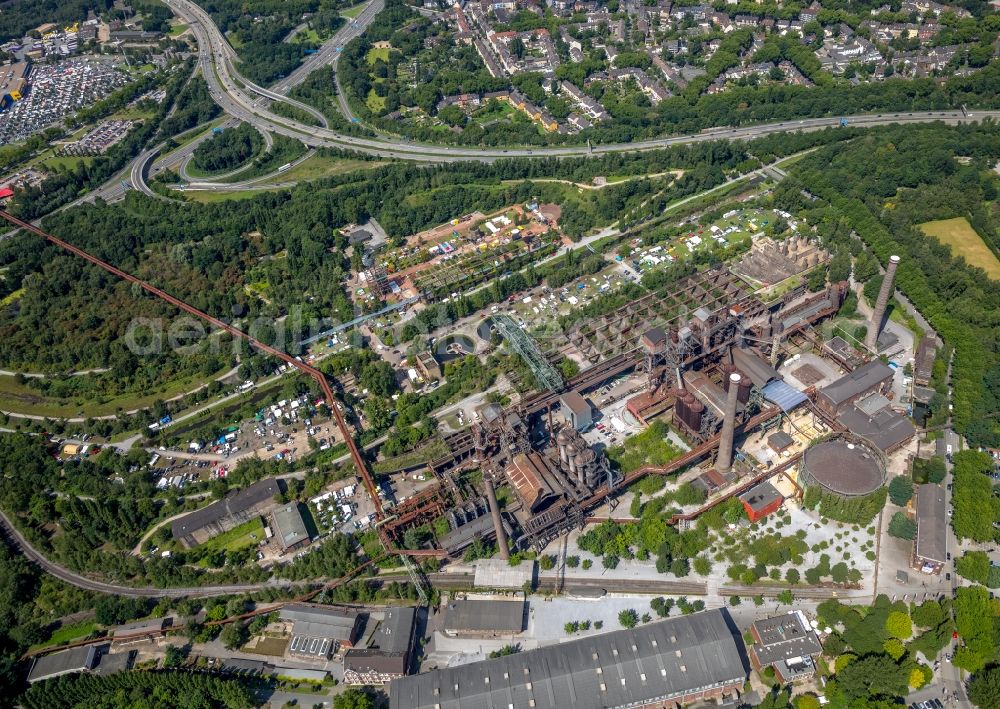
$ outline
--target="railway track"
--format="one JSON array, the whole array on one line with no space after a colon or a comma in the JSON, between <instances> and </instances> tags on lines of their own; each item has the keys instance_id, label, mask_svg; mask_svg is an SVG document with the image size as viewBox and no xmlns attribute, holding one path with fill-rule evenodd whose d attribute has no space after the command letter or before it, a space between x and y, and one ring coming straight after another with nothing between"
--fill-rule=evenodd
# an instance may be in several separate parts
<instances>
[{"instance_id":1,"label":"railway track","mask_svg":"<svg viewBox=\"0 0 1000 709\"><path fill-rule=\"evenodd\" d=\"M47 573L69 584L86 590L108 594L140 598L179 598L188 597L197 598L253 592L275 587L290 587L297 584L289 582L279 582L271 581L254 584L243 584L168 588L146 587L135 587L119 584L98 581L73 571L50 560L34 547L14 526L4 513L0 511L0 531L8 543Z\"/></svg>"}]
</instances>

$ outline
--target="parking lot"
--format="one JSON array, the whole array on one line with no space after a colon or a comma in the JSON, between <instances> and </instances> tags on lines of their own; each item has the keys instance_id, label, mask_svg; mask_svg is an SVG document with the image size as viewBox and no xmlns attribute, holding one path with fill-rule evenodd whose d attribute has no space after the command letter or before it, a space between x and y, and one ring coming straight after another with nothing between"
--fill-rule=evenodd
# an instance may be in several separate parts
<instances>
[{"instance_id":1,"label":"parking lot","mask_svg":"<svg viewBox=\"0 0 1000 709\"><path fill-rule=\"evenodd\" d=\"M62 120L79 109L93 104L130 82L128 75L114 68L114 59L79 58L66 60L52 65L34 65L30 75L30 87L26 95L3 113L3 118L0 122L0 145L22 141L31 135Z\"/></svg>"},{"instance_id":2,"label":"parking lot","mask_svg":"<svg viewBox=\"0 0 1000 709\"><path fill-rule=\"evenodd\" d=\"M83 136L78 140L62 145L57 154L61 156L96 156L104 153L111 147L122 140L137 122L129 120L111 120L103 122Z\"/></svg>"}]
</instances>

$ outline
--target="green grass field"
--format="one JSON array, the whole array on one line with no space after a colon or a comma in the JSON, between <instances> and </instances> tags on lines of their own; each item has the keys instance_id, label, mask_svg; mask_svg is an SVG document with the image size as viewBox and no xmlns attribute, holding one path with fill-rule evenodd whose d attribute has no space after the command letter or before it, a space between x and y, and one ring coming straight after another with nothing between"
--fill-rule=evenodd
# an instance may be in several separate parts
<instances>
[{"instance_id":1,"label":"green grass field","mask_svg":"<svg viewBox=\"0 0 1000 709\"><path fill-rule=\"evenodd\" d=\"M141 110L134 106L130 107L127 107L110 115L106 120L126 120L151 119L153 114L147 111Z\"/></svg>"},{"instance_id":2,"label":"green grass field","mask_svg":"<svg viewBox=\"0 0 1000 709\"><path fill-rule=\"evenodd\" d=\"M258 544L264 537L264 525L259 517L214 537L203 544L200 548L212 550L222 549L228 551L235 551Z\"/></svg>"},{"instance_id":3,"label":"green grass field","mask_svg":"<svg viewBox=\"0 0 1000 709\"><path fill-rule=\"evenodd\" d=\"M379 96L375 93L374 89L370 89L366 102L370 110L374 113L380 112L385 107L385 98Z\"/></svg>"},{"instance_id":4,"label":"green grass field","mask_svg":"<svg viewBox=\"0 0 1000 709\"><path fill-rule=\"evenodd\" d=\"M350 19L356 18L362 11L366 5L366 3L361 3L350 8L345 9L341 11L341 15Z\"/></svg>"},{"instance_id":5,"label":"green grass field","mask_svg":"<svg viewBox=\"0 0 1000 709\"><path fill-rule=\"evenodd\" d=\"M234 200L247 199L258 195L267 190L263 189L253 190L220 191L202 190L189 190L178 193L193 201L206 204Z\"/></svg>"},{"instance_id":6,"label":"green grass field","mask_svg":"<svg viewBox=\"0 0 1000 709\"><path fill-rule=\"evenodd\" d=\"M387 47L377 48L372 47L368 52L366 56L367 61L370 66L374 65L377 60L380 59L387 62L389 57L390 49Z\"/></svg>"},{"instance_id":7,"label":"green grass field","mask_svg":"<svg viewBox=\"0 0 1000 709\"><path fill-rule=\"evenodd\" d=\"M964 217L957 218L933 221L919 225L921 230L926 234L935 238L943 244L950 247L954 255L963 257L971 265L984 269L990 278L1000 280L1000 261Z\"/></svg>"},{"instance_id":8,"label":"green grass field","mask_svg":"<svg viewBox=\"0 0 1000 709\"><path fill-rule=\"evenodd\" d=\"M309 43L318 44L322 41L316 29L308 28L298 33L297 33L293 39L293 43Z\"/></svg>"},{"instance_id":9,"label":"green grass field","mask_svg":"<svg viewBox=\"0 0 1000 709\"><path fill-rule=\"evenodd\" d=\"M85 638L97 629L97 624L92 621L84 621L84 622L60 627L52 633L48 640L33 646L30 649L34 651L43 648L66 644L79 639Z\"/></svg>"},{"instance_id":10,"label":"green grass field","mask_svg":"<svg viewBox=\"0 0 1000 709\"><path fill-rule=\"evenodd\" d=\"M93 157L87 157L65 156L60 157L54 156L41 161L41 165L51 170L63 168L68 169L75 169L77 165L81 162L87 165L93 162Z\"/></svg>"},{"instance_id":11,"label":"green grass field","mask_svg":"<svg viewBox=\"0 0 1000 709\"><path fill-rule=\"evenodd\" d=\"M167 35L171 37L176 37L186 31L189 25L183 23L177 23L173 25Z\"/></svg>"},{"instance_id":12,"label":"green grass field","mask_svg":"<svg viewBox=\"0 0 1000 709\"><path fill-rule=\"evenodd\" d=\"M327 157L319 155L314 155L276 178L280 182L293 181L306 181L350 172L355 170L372 169L382 166L387 163L380 161L369 161L354 159L346 159Z\"/></svg>"}]
</instances>

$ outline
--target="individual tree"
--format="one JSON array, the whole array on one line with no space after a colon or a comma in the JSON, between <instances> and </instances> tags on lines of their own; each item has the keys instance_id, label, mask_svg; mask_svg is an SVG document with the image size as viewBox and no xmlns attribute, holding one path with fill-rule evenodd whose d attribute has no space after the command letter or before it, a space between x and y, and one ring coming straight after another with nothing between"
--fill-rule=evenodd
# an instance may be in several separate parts
<instances>
[{"instance_id":1,"label":"individual tree","mask_svg":"<svg viewBox=\"0 0 1000 709\"><path fill-rule=\"evenodd\" d=\"M623 628L630 629L636 627L639 621L639 615L635 609L625 609L620 612L618 616L619 623Z\"/></svg>"},{"instance_id":2,"label":"individual tree","mask_svg":"<svg viewBox=\"0 0 1000 709\"><path fill-rule=\"evenodd\" d=\"M1000 666L995 664L978 671L972 678L968 690L969 699L977 706L983 709L1000 707Z\"/></svg>"},{"instance_id":3,"label":"individual tree","mask_svg":"<svg viewBox=\"0 0 1000 709\"><path fill-rule=\"evenodd\" d=\"M776 599L779 604L787 605L791 605L794 599L793 592L789 589L784 589L778 595L777 593Z\"/></svg>"},{"instance_id":4,"label":"individual tree","mask_svg":"<svg viewBox=\"0 0 1000 709\"><path fill-rule=\"evenodd\" d=\"M909 501L913 494L913 483L909 476L905 475L900 475L893 478L888 487L890 500L895 504L899 506L905 506Z\"/></svg>"},{"instance_id":5,"label":"individual tree","mask_svg":"<svg viewBox=\"0 0 1000 709\"><path fill-rule=\"evenodd\" d=\"M945 614L940 603L933 600L929 600L914 608L911 615L911 618L915 626L922 628L931 628L936 627L942 623L945 619Z\"/></svg>"},{"instance_id":6,"label":"individual tree","mask_svg":"<svg viewBox=\"0 0 1000 709\"><path fill-rule=\"evenodd\" d=\"M886 631L892 636L901 640L908 640L912 635L912 622L909 615L900 611L891 611L886 619L885 626Z\"/></svg>"},{"instance_id":7,"label":"individual tree","mask_svg":"<svg viewBox=\"0 0 1000 709\"><path fill-rule=\"evenodd\" d=\"M979 583L987 583L991 566L989 557L985 552L979 551L966 551L956 562L956 570L963 577Z\"/></svg>"},{"instance_id":8,"label":"individual tree","mask_svg":"<svg viewBox=\"0 0 1000 709\"><path fill-rule=\"evenodd\" d=\"M944 459L939 456L934 456L925 462L924 469L928 477L928 482L937 484L943 481L947 473L947 469Z\"/></svg>"},{"instance_id":9,"label":"individual tree","mask_svg":"<svg viewBox=\"0 0 1000 709\"><path fill-rule=\"evenodd\" d=\"M831 567L831 577L834 582L839 583L844 583L848 580L849 568L845 562L840 562Z\"/></svg>"},{"instance_id":10,"label":"individual tree","mask_svg":"<svg viewBox=\"0 0 1000 709\"><path fill-rule=\"evenodd\" d=\"M823 644L824 653L830 656L837 656L844 652L846 645L840 635L836 633L831 633L826 639Z\"/></svg>"},{"instance_id":11,"label":"individual tree","mask_svg":"<svg viewBox=\"0 0 1000 709\"><path fill-rule=\"evenodd\" d=\"M821 705L817 696L813 694L804 694L795 698L793 702L795 709L820 709Z\"/></svg>"},{"instance_id":12,"label":"individual tree","mask_svg":"<svg viewBox=\"0 0 1000 709\"><path fill-rule=\"evenodd\" d=\"M893 660L897 661L905 654L906 649L901 640L894 637L886 640L883 646L886 652Z\"/></svg>"},{"instance_id":13,"label":"individual tree","mask_svg":"<svg viewBox=\"0 0 1000 709\"><path fill-rule=\"evenodd\" d=\"M895 513L891 519L888 528L889 535L902 539L911 540L915 538L917 527L916 523L912 520L904 513L900 511Z\"/></svg>"},{"instance_id":14,"label":"individual tree","mask_svg":"<svg viewBox=\"0 0 1000 709\"><path fill-rule=\"evenodd\" d=\"M793 585L800 583L800 573L796 568L791 568L786 571L785 578L787 582Z\"/></svg>"},{"instance_id":15,"label":"individual tree","mask_svg":"<svg viewBox=\"0 0 1000 709\"><path fill-rule=\"evenodd\" d=\"M852 660L836 674L837 685L850 700L886 697L893 698L905 695L908 690L907 673L886 656L870 655L865 657Z\"/></svg>"},{"instance_id":16,"label":"individual tree","mask_svg":"<svg viewBox=\"0 0 1000 709\"><path fill-rule=\"evenodd\" d=\"M240 622L233 622L227 624L223 629L220 636L220 640L227 649L233 650L242 646L246 640L246 633L245 626Z\"/></svg>"},{"instance_id":17,"label":"individual tree","mask_svg":"<svg viewBox=\"0 0 1000 709\"><path fill-rule=\"evenodd\" d=\"M375 700L369 690L355 687L351 687L333 697L333 709L375 709Z\"/></svg>"},{"instance_id":18,"label":"individual tree","mask_svg":"<svg viewBox=\"0 0 1000 709\"><path fill-rule=\"evenodd\" d=\"M185 651L181 648L174 645L168 645L165 652L163 663L163 668L173 668L179 666L183 661L186 656Z\"/></svg>"}]
</instances>

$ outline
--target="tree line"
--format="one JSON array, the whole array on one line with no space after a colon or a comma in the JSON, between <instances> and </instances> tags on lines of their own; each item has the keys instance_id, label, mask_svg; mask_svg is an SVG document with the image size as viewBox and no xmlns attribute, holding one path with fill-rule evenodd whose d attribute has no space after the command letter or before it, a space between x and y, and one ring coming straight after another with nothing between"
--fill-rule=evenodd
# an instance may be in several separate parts
<instances>
[{"instance_id":1,"label":"tree line","mask_svg":"<svg viewBox=\"0 0 1000 709\"><path fill-rule=\"evenodd\" d=\"M796 208L819 208L802 195L802 186L825 200L850 225L837 239L848 241L852 229L883 264L891 254L903 255L895 283L945 341L955 349L953 398L955 427L975 445L1000 446L1000 430L995 413L1000 407L1000 341L996 336L1000 322L996 304L1000 299L1000 284L919 229L921 219L962 216L962 206L970 201L985 201L989 188L986 172L1000 156L1000 128L990 121L981 124L950 127L939 125L896 127L868 134L836 149L824 148L806 157L791 170L794 178L778 192L779 203ZM955 156L968 156L969 165L960 165ZM949 196L970 195L951 203Z\"/></svg>"}]
</instances>

